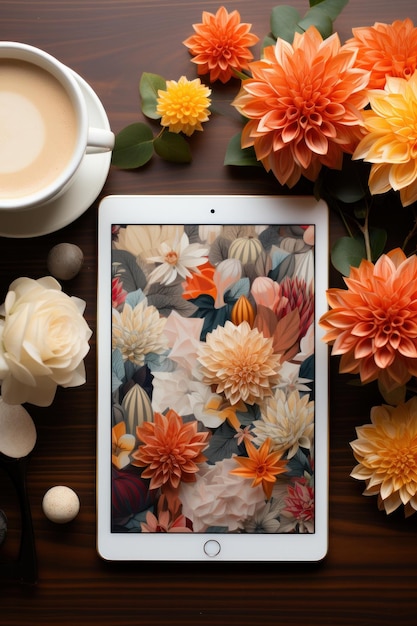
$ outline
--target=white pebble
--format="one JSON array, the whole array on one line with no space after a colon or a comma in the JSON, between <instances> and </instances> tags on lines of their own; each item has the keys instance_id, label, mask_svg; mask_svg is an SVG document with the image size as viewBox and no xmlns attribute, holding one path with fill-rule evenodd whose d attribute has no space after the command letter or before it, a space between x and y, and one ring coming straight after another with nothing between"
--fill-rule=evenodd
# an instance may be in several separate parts
<instances>
[{"instance_id":1,"label":"white pebble","mask_svg":"<svg viewBox=\"0 0 417 626\"><path fill-rule=\"evenodd\" d=\"M49 489L45 494L42 503L42 508L45 515L50 521L57 523L67 523L73 520L77 515L80 508L80 504L78 496L71 488L64 486L56 486Z\"/></svg>"},{"instance_id":2,"label":"white pebble","mask_svg":"<svg viewBox=\"0 0 417 626\"><path fill-rule=\"evenodd\" d=\"M84 258L83 252L77 245L69 243L61 243L54 246L50 251L47 258L47 267L52 276L60 280L69 280L75 277L79 272L83 264Z\"/></svg>"},{"instance_id":3,"label":"white pebble","mask_svg":"<svg viewBox=\"0 0 417 626\"><path fill-rule=\"evenodd\" d=\"M34 423L31 417L24 407L20 405L10 405L5 403L0 396L0 452L12 458L18 459L26 456L31 452L35 445L37 437L36 428Z\"/></svg>"}]
</instances>

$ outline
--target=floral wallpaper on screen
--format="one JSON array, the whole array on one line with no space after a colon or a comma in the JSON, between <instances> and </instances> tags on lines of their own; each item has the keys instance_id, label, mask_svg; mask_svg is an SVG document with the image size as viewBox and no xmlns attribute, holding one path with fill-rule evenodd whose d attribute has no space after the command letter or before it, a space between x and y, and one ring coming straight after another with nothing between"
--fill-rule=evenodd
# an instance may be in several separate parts
<instances>
[{"instance_id":1,"label":"floral wallpaper on screen","mask_svg":"<svg viewBox=\"0 0 417 626\"><path fill-rule=\"evenodd\" d=\"M313 533L314 529L314 226L302 225L171 225L118 225L113 227L112 276L112 532Z\"/></svg>"}]
</instances>

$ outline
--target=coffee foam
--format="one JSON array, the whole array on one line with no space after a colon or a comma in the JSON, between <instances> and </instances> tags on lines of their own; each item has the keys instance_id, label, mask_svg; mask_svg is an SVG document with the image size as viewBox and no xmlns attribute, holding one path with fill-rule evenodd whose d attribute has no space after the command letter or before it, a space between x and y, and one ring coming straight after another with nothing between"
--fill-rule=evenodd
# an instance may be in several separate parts
<instances>
[{"instance_id":1,"label":"coffee foam","mask_svg":"<svg viewBox=\"0 0 417 626\"><path fill-rule=\"evenodd\" d=\"M41 114L33 103L27 98L13 92L0 91L0 134L2 146L0 152L0 174L8 174L20 171L32 164L40 154L45 143L46 129ZM8 114L13 110L13 115Z\"/></svg>"},{"instance_id":2,"label":"coffee foam","mask_svg":"<svg viewBox=\"0 0 417 626\"><path fill-rule=\"evenodd\" d=\"M15 198L27 196L43 189L53 182L62 172L71 159L76 144L77 120L73 105L67 92L57 79L45 70L28 62L11 59L0 59L0 198Z\"/></svg>"}]
</instances>

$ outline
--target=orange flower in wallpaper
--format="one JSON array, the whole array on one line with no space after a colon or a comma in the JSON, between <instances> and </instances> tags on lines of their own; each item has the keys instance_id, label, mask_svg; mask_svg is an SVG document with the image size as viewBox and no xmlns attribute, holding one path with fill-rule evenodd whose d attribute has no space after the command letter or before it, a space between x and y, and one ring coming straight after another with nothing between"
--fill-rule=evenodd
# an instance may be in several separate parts
<instances>
[{"instance_id":1,"label":"orange flower in wallpaper","mask_svg":"<svg viewBox=\"0 0 417 626\"><path fill-rule=\"evenodd\" d=\"M192 532L190 527L187 526L187 520L181 511L182 505L179 498L175 497L170 500L167 499L165 495L162 495L158 501L157 512L157 516L149 510L146 515L146 522L141 522L141 532L152 532L169 533L176 532L187 533Z\"/></svg>"},{"instance_id":2,"label":"orange flower in wallpaper","mask_svg":"<svg viewBox=\"0 0 417 626\"><path fill-rule=\"evenodd\" d=\"M215 299L216 299L217 291L216 285L213 279L215 268L208 262L198 268L198 272L194 272L188 277L185 280L182 284L183 290L183 297L186 299L193 299L203 294L209 295Z\"/></svg>"},{"instance_id":3,"label":"orange flower in wallpaper","mask_svg":"<svg viewBox=\"0 0 417 626\"><path fill-rule=\"evenodd\" d=\"M384 89L387 76L400 77L408 80L417 68L417 29L411 20L408 18L402 21L398 19L391 24L376 23L371 27L352 28L353 37L346 42L346 47L352 50L357 50L356 65L371 72L369 84L369 89Z\"/></svg>"},{"instance_id":4,"label":"orange flower in wallpaper","mask_svg":"<svg viewBox=\"0 0 417 626\"><path fill-rule=\"evenodd\" d=\"M174 410L170 409L166 414L154 413L154 422L144 422L142 426L137 427L137 437L142 443L132 455L132 464L146 468L142 473L142 478L150 478L150 489L156 489L162 487L169 490L178 488L181 481L188 482L195 482L195 474L198 470L198 464L206 460L202 452L207 445L208 432L197 432L197 421L192 421L185 424L182 419Z\"/></svg>"},{"instance_id":5,"label":"orange flower in wallpaper","mask_svg":"<svg viewBox=\"0 0 417 626\"><path fill-rule=\"evenodd\" d=\"M211 83L219 79L224 84L234 75L234 71L240 71L248 68L248 62L253 59L253 55L248 49L259 41L258 37L250 32L251 24L241 23L239 12L235 10L229 13L223 5L215 14L204 11L202 15L202 23L192 25L195 33L183 42L193 56L193 62L197 64L199 75L209 74Z\"/></svg>"},{"instance_id":6,"label":"orange flower in wallpaper","mask_svg":"<svg viewBox=\"0 0 417 626\"><path fill-rule=\"evenodd\" d=\"M261 161L267 171L272 171L280 183L293 187L302 175L311 181L316 180L322 165L337 169L341 169L343 152L352 154L361 136L360 125L361 110L368 104L367 87L369 72L355 67L355 52L343 48L336 33L324 40L315 27L310 27L304 34L295 33L293 45L279 38L276 45L265 48L262 60L250 64L252 78L242 82L242 88L233 103L240 113L250 120L245 126L242 133L242 148L254 147L257 159Z\"/></svg>"},{"instance_id":7,"label":"orange flower in wallpaper","mask_svg":"<svg viewBox=\"0 0 417 626\"><path fill-rule=\"evenodd\" d=\"M326 331L324 340L333 345L332 354L341 355L340 368L341 373L359 373L363 384L378 379L388 392L406 383L413 375L417 375L417 255L407 258L399 248L382 257L374 264L364 259L358 268L352 267L348 278L344 279L348 290L334 288L327 291L327 299L331 309L321 317L320 324Z\"/></svg>"},{"instance_id":8,"label":"orange flower in wallpaper","mask_svg":"<svg viewBox=\"0 0 417 626\"><path fill-rule=\"evenodd\" d=\"M254 446L250 441L246 440L245 444L248 455L248 457L235 456L234 460L241 466L230 471L230 473L246 478L253 479L252 487L262 484L265 495L268 500L270 499L277 475L286 472L286 460L281 460L282 452L271 452L272 444L270 439L266 439L259 449Z\"/></svg>"}]
</instances>

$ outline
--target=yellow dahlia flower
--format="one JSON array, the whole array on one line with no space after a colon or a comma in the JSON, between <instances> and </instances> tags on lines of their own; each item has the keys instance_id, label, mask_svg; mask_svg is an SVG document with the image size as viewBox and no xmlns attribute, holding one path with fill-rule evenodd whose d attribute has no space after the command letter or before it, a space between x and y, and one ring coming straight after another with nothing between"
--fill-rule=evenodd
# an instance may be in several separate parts
<instances>
[{"instance_id":1,"label":"yellow dahlia flower","mask_svg":"<svg viewBox=\"0 0 417 626\"><path fill-rule=\"evenodd\" d=\"M166 90L158 90L157 107L157 111L161 116L161 125L169 128L169 132L178 133L182 132L190 137L196 130L203 131L202 124L208 120L210 113L208 108L211 102L209 97L211 93L211 89L202 84L199 78L190 81L183 75L178 82L173 80L166 82Z\"/></svg>"},{"instance_id":2,"label":"yellow dahlia flower","mask_svg":"<svg viewBox=\"0 0 417 626\"><path fill-rule=\"evenodd\" d=\"M410 79L387 76L386 84L384 89L370 91L370 98L371 110L364 111L364 125L367 133L357 147L353 155L353 159L361 159L373 163L369 179L369 187L371 194L379 194L384 193L392 189L400 191L400 196L403 206L408 206L417 200L417 70Z\"/></svg>"},{"instance_id":3,"label":"yellow dahlia flower","mask_svg":"<svg viewBox=\"0 0 417 626\"><path fill-rule=\"evenodd\" d=\"M371 412L371 424L364 425L356 429L358 438L351 443L358 465L353 469L351 476L360 480L365 480L367 485L364 495L378 495L379 508L385 510L388 515L400 506L404 504L406 517L417 511L417 397L413 397L407 402L394 407L389 405L375 406Z\"/></svg>"}]
</instances>

